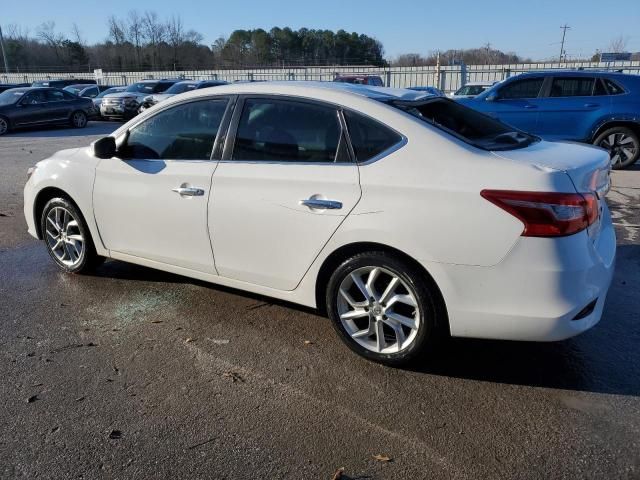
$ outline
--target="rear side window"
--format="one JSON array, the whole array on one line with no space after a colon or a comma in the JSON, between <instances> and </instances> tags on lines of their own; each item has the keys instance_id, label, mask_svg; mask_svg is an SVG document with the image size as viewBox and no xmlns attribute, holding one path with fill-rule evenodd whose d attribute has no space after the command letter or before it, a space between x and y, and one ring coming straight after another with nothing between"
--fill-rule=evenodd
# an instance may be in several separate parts
<instances>
[{"instance_id":1,"label":"rear side window","mask_svg":"<svg viewBox=\"0 0 640 480\"><path fill-rule=\"evenodd\" d=\"M153 93L160 93L165 91L174 84L169 83L159 82L153 89Z\"/></svg>"},{"instance_id":2,"label":"rear side window","mask_svg":"<svg viewBox=\"0 0 640 480\"><path fill-rule=\"evenodd\" d=\"M514 81L504 86L500 90L500 98L505 99L510 99L537 98L544 80L541 76L540 78L533 78Z\"/></svg>"},{"instance_id":3,"label":"rear side window","mask_svg":"<svg viewBox=\"0 0 640 480\"><path fill-rule=\"evenodd\" d=\"M49 102L61 101L65 99L63 92L58 90L50 90L46 91L46 100Z\"/></svg>"},{"instance_id":4,"label":"rear side window","mask_svg":"<svg viewBox=\"0 0 640 480\"><path fill-rule=\"evenodd\" d=\"M338 152L345 149L341 145L341 130L336 108L297 101L264 99L247 99L244 103L242 114L238 125L232 159L250 161L299 162L327 162L344 161L346 157Z\"/></svg>"},{"instance_id":5,"label":"rear side window","mask_svg":"<svg viewBox=\"0 0 640 480\"><path fill-rule=\"evenodd\" d=\"M397 144L403 139L399 134L380 123L368 117L349 111L345 110L344 113L352 145L358 162L365 162L369 160Z\"/></svg>"},{"instance_id":6,"label":"rear side window","mask_svg":"<svg viewBox=\"0 0 640 480\"><path fill-rule=\"evenodd\" d=\"M559 77L553 79L549 96L554 97L591 96L593 91L595 78L585 77Z\"/></svg>"},{"instance_id":7,"label":"rear side window","mask_svg":"<svg viewBox=\"0 0 640 480\"><path fill-rule=\"evenodd\" d=\"M624 91L618 84L613 81L609 79L603 79L603 80L610 95L616 95L624 93Z\"/></svg>"}]
</instances>

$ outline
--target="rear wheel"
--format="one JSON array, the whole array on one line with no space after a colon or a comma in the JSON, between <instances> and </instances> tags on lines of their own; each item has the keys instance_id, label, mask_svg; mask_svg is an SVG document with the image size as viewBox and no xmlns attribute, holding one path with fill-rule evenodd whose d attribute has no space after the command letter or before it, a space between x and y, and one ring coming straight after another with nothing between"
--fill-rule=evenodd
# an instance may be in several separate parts
<instances>
[{"instance_id":1,"label":"rear wheel","mask_svg":"<svg viewBox=\"0 0 640 480\"><path fill-rule=\"evenodd\" d=\"M86 126L87 122L87 116L84 112L80 111L76 111L72 113L71 118L71 125L76 128L83 128Z\"/></svg>"},{"instance_id":2,"label":"rear wheel","mask_svg":"<svg viewBox=\"0 0 640 480\"><path fill-rule=\"evenodd\" d=\"M423 273L408 263L385 252L371 252L356 255L344 261L336 270L330 279L326 297L327 310L335 328L344 342L355 352L371 360L394 366L407 364L427 352L434 336L436 321L435 297L424 280Z\"/></svg>"},{"instance_id":3,"label":"rear wheel","mask_svg":"<svg viewBox=\"0 0 640 480\"><path fill-rule=\"evenodd\" d=\"M3 117L0 116L0 135L2 135L8 132L9 130L9 124L7 119Z\"/></svg>"},{"instance_id":4,"label":"rear wheel","mask_svg":"<svg viewBox=\"0 0 640 480\"><path fill-rule=\"evenodd\" d=\"M41 217L41 231L49 254L59 267L66 272L79 273L87 271L100 264L103 259L96 254L90 232L81 214L71 202L65 198L53 198L45 205Z\"/></svg>"},{"instance_id":5,"label":"rear wheel","mask_svg":"<svg viewBox=\"0 0 640 480\"><path fill-rule=\"evenodd\" d=\"M640 139L634 131L626 127L613 127L604 131L595 139L593 143L609 151L611 163L613 169L623 169L629 167L637 161L640 155Z\"/></svg>"}]
</instances>

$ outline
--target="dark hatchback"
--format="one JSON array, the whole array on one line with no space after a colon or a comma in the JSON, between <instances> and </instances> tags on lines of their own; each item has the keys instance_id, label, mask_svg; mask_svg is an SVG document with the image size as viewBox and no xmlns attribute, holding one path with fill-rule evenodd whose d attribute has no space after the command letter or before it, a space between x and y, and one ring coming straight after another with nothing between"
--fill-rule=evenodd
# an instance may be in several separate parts
<instances>
[{"instance_id":1,"label":"dark hatchback","mask_svg":"<svg viewBox=\"0 0 640 480\"><path fill-rule=\"evenodd\" d=\"M47 125L54 125L67 124L77 128L85 127L89 116L93 110L93 103L91 99L81 98L56 88L39 88L28 87L6 90L0 94L0 135L14 129Z\"/></svg>"}]
</instances>

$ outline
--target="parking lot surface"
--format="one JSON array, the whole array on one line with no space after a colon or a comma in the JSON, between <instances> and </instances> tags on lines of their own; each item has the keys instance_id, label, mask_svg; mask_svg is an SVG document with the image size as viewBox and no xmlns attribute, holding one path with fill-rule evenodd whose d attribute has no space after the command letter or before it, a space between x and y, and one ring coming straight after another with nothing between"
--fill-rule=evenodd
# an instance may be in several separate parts
<instances>
[{"instance_id":1,"label":"parking lot surface","mask_svg":"<svg viewBox=\"0 0 640 480\"><path fill-rule=\"evenodd\" d=\"M617 269L600 325L578 337L564 342L540 344L453 339L443 344L427 363L406 371L375 365L351 353L336 337L328 320L308 309L120 262L108 261L91 276L61 274L48 256L43 245L27 235L22 212L22 192L27 168L59 149L85 145L116 128L118 124L92 121L85 130L55 129L15 133L0 138L0 456L0 478L208 478L331 479L338 468L344 468L343 479L537 478L639 478L640 470L640 168L613 173L613 188L609 196L619 241Z\"/></svg>"}]
</instances>

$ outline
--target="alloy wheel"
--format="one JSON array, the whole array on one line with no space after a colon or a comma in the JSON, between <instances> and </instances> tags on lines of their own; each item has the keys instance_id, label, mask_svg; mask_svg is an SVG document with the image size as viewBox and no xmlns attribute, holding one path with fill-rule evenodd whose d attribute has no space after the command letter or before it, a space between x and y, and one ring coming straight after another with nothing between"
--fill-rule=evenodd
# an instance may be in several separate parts
<instances>
[{"instance_id":1,"label":"alloy wheel","mask_svg":"<svg viewBox=\"0 0 640 480\"><path fill-rule=\"evenodd\" d=\"M363 347L373 352L385 354L401 352L411 346L421 326L421 317L416 294L411 287L395 273L385 268L374 266L357 268L343 279L338 290L337 308L339 317L343 327L353 340Z\"/></svg>"},{"instance_id":2,"label":"alloy wheel","mask_svg":"<svg viewBox=\"0 0 640 480\"><path fill-rule=\"evenodd\" d=\"M634 138L624 133L611 133L611 134L602 139L599 146L609 151L611 160L611 165L615 166L619 164L630 160L636 156L639 147Z\"/></svg>"},{"instance_id":3,"label":"alloy wheel","mask_svg":"<svg viewBox=\"0 0 640 480\"><path fill-rule=\"evenodd\" d=\"M8 125L7 121L3 118L0 118L0 135L5 134L8 130Z\"/></svg>"},{"instance_id":4,"label":"alloy wheel","mask_svg":"<svg viewBox=\"0 0 640 480\"><path fill-rule=\"evenodd\" d=\"M73 115L73 123L75 127L80 128L84 127L85 126L87 121L86 116L84 113L80 112L75 112Z\"/></svg>"},{"instance_id":5,"label":"alloy wheel","mask_svg":"<svg viewBox=\"0 0 640 480\"><path fill-rule=\"evenodd\" d=\"M63 207L57 206L49 211L46 217L46 238L47 246L59 262L69 267L73 267L81 261L85 248L85 240L82 234L77 220L70 211Z\"/></svg>"}]
</instances>

